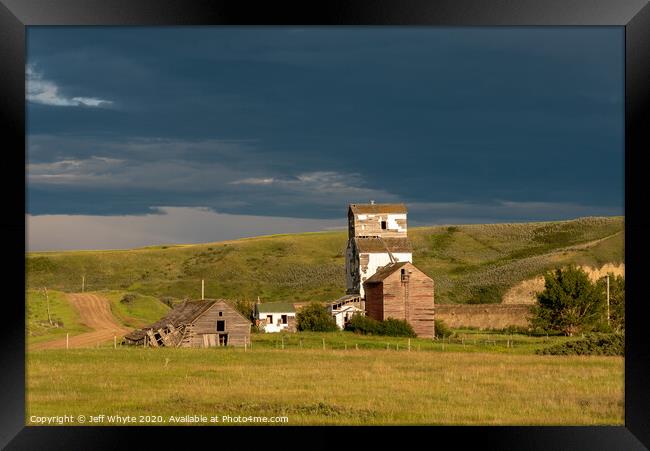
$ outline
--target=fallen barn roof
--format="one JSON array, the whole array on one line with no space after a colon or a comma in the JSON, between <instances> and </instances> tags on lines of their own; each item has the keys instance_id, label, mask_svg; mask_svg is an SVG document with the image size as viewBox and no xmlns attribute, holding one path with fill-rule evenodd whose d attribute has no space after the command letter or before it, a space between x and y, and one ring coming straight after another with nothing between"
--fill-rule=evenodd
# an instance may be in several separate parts
<instances>
[{"instance_id":1,"label":"fallen barn roof","mask_svg":"<svg viewBox=\"0 0 650 451\"><path fill-rule=\"evenodd\" d=\"M223 299L217 300L186 300L182 303L176 306L162 318L156 322L142 328L133 331L124 337L130 340L137 341L144 338L147 330L157 330L165 327L171 323L176 329L182 325L191 323L213 305L217 302L223 301L230 306L229 302Z\"/></svg>"},{"instance_id":2,"label":"fallen barn roof","mask_svg":"<svg viewBox=\"0 0 650 451\"><path fill-rule=\"evenodd\" d=\"M354 238L356 247L360 253L385 253L387 246L391 253L412 253L412 248L410 240L406 237L402 238L361 237L360 237Z\"/></svg>"},{"instance_id":3,"label":"fallen barn roof","mask_svg":"<svg viewBox=\"0 0 650 451\"><path fill-rule=\"evenodd\" d=\"M398 204L350 204L348 209L351 209L354 214L367 214L390 213L407 213L407 209L405 204L400 203Z\"/></svg>"},{"instance_id":4,"label":"fallen barn roof","mask_svg":"<svg viewBox=\"0 0 650 451\"><path fill-rule=\"evenodd\" d=\"M396 263L392 263L382 267L378 268L374 275L368 279L363 283L376 283L381 282L387 277L399 269L410 263L411 262L398 262Z\"/></svg>"}]
</instances>

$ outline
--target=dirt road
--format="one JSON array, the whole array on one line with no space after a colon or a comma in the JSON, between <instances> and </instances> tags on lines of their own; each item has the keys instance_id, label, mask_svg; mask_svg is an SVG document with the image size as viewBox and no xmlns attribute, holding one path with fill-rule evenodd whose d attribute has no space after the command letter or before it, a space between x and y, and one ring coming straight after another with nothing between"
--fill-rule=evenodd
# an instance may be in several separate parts
<instances>
[{"instance_id":1,"label":"dirt road","mask_svg":"<svg viewBox=\"0 0 650 451\"><path fill-rule=\"evenodd\" d=\"M113 315L110 308L110 302L106 299L100 296L93 294L81 293L67 294L72 305L78 312L80 316L80 321L94 331L69 337L69 348L78 348L93 347L100 343L112 340L114 336L119 337L127 333L131 330L121 325ZM46 349L61 349L66 347L66 338L56 340L37 344L29 348L35 350Z\"/></svg>"}]
</instances>

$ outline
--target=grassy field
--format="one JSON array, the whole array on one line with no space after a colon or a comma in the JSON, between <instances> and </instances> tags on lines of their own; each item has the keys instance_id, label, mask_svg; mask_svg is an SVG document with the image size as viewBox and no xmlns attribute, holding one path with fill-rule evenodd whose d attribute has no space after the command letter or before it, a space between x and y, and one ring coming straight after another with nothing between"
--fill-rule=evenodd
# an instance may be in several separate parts
<instances>
[{"instance_id":1,"label":"grassy field","mask_svg":"<svg viewBox=\"0 0 650 451\"><path fill-rule=\"evenodd\" d=\"M157 321L169 311L170 307L164 304L157 298L136 293L127 293L131 295L125 302L126 292L122 291L108 290L104 290L96 293L106 298L111 302L111 310L113 314L119 322L128 327L135 328L140 328Z\"/></svg>"},{"instance_id":2,"label":"grassy field","mask_svg":"<svg viewBox=\"0 0 650 451\"><path fill-rule=\"evenodd\" d=\"M77 312L67 300L64 293L53 290L48 290L51 324L48 319L47 306L47 300L43 290L28 289L26 293L26 336L28 344L33 344L65 337L68 332L71 336L90 331L90 329L79 322L79 316Z\"/></svg>"},{"instance_id":3,"label":"grassy field","mask_svg":"<svg viewBox=\"0 0 650 451\"><path fill-rule=\"evenodd\" d=\"M92 330L80 322L79 314L70 303L63 292L52 290L48 290L50 305L50 314L53 325L48 321L47 308L47 302L43 290L28 289L26 293L26 336L28 345L63 338L68 334L74 336ZM156 321L169 312L169 307L153 297L138 294L134 294L132 299L128 303L120 302L127 293L123 291L106 291L92 292L108 299L111 303L111 310L117 321L127 327L138 328Z\"/></svg>"},{"instance_id":4,"label":"grassy field","mask_svg":"<svg viewBox=\"0 0 650 451\"><path fill-rule=\"evenodd\" d=\"M294 347L271 349L272 338L254 342L253 349L154 349L132 348L32 352L27 355L27 405L26 424L38 424L38 416L72 415L76 425L78 415L84 415L88 425L93 415L135 415L135 424L179 424L170 421L170 416L205 415L209 425L213 416L287 416L289 425L357 424L562 425L623 425L624 397L623 357L567 357L524 355L515 353L438 351L382 349L310 349ZM104 417L98 419L100 424L114 424Z\"/></svg>"},{"instance_id":5,"label":"grassy field","mask_svg":"<svg viewBox=\"0 0 650 451\"><path fill-rule=\"evenodd\" d=\"M28 253L26 258L27 288L47 287L68 292L80 291L82 275L86 276L86 285L89 290L125 290L159 298L167 296L177 299L200 296L201 278L206 280L206 296L256 300L258 296L264 301L324 301L340 297L345 292L344 259L347 233L338 231L261 237L218 243L161 246L119 251L84 251ZM436 299L437 303L499 302L503 294L510 286L562 264L573 263L595 266L624 262L624 219L620 217L600 217L558 222L444 226L410 228L409 233L414 249L414 263L436 281Z\"/></svg>"},{"instance_id":6,"label":"grassy field","mask_svg":"<svg viewBox=\"0 0 650 451\"><path fill-rule=\"evenodd\" d=\"M455 329L452 337L434 341L429 339L379 336L367 336L344 331L340 331L328 333L306 332L290 333L252 334L251 339L254 349L317 350L382 350L408 351L410 345L411 351L465 352L474 353L533 354L537 349L579 339L581 337L547 336L532 336L517 334L504 334L496 332L462 329Z\"/></svg>"}]
</instances>

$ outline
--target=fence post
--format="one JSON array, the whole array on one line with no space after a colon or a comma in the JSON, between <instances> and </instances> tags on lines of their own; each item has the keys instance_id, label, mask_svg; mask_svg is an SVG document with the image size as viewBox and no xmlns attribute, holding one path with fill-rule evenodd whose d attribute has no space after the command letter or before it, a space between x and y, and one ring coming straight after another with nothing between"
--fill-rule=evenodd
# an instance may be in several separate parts
<instances>
[{"instance_id":1,"label":"fence post","mask_svg":"<svg viewBox=\"0 0 650 451\"><path fill-rule=\"evenodd\" d=\"M322 349L325 350L325 341L323 337L322 340Z\"/></svg>"},{"instance_id":2,"label":"fence post","mask_svg":"<svg viewBox=\"0 0 650 451\"><path fill-rule=\"evenodd\" d=\"M355 347L357 351L359 348L358 349L358 345L359 344L355 343Z\"/></svg>"},{"instance_id":3,"label":"fence post","mask_svg":"<svg viewBox=\"0 0 650 451\"><path fill-rule=\"evenodd\" d=\"M114 335L114 349L117 349L116 335Z\"/></svg>"},{"instance_id":4,"label":"fence post","mask_svg":"<svg viewBox=\"0 0 650 451\"><path fill-rule=\"evenodd\" d=\"M66 333L66 350L69 349L69 333Z\"/></svg>"},{"instance_id":5,"label":"fence post","mask_svg":"<svg viewBox=\"0 0 650 451\"><path fill-rule=\"evenodd\" d=\"M408 342L408 350L410 353L411 349L411 340L409 337Z\"/></svg>"}]
</instances>

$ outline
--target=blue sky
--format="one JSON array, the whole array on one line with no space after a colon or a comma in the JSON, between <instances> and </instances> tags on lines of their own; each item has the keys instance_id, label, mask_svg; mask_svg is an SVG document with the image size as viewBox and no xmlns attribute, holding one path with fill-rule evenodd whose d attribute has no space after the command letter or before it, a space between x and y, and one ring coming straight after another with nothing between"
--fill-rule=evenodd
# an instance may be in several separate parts
<instances>
[{"instance_id":1,"label":"blue sky","mask_svg":"<svg viewBox=\"0 0 650 451\"><path fill-rule=\"evenodd\" d=\"M40 235L28 235L28 246L33 249L93 247L95 237L88 233L80 241L81 219L133 238L127 242L108 239L102 247L225 239L251 234L324 229L345 225L345 206L351 202L406 202L411 225L567 219L585 215L623 215L624 165L624 35L621 27L471 28L404 27L29 27L27 43L27 129L28 221ZM205 233L188 234L187 224L195 214L208 222ZM166 232L152 241L151 226L168 221ZM64 221L57 239L47 235L52 220ZM236 225L250 222L254 216L259 227L244 232ZM225 217L233 228L221 227Z\"/></svg>"}]
</instances>

